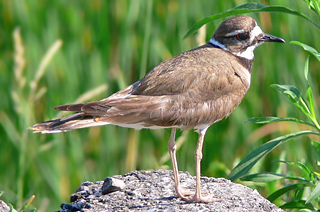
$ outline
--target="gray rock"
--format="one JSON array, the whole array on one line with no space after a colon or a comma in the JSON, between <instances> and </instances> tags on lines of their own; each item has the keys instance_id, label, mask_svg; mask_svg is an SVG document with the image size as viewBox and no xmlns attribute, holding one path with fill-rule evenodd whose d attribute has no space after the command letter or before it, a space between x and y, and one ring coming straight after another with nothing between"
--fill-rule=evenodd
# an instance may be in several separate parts
<instances>
[{"instance_id":1,"label":"gray rock","mask_svg":"<svg viewBox=\"0 0 320 212\"><path fill-rule=\"evenodd\" d=\"M107 177L105 180L101 189L101 193L104 195L109 193L117 191L121 191L125 188L125 184L123 180L118 179L110 177Z\"/></svg>"},{"instance_id":2,"label":"gray rock","mask_svg":"<svg viewBox=\"0 0 320 212\"><path fill-rule=\"evenodd\" d=\"M0 200L0 211L3 212L9 212L10 210L10 208L4 201Z\"/></svg>"},{"instance_id":3,"label":"gray rock","mask_svg":"<svg viewBox=\"0 0 320 212\"><path fill-rule=\"evenodd\" d=\"M180 199L175 193L173 175L172 171L158 170L156 171L134 171L123 176L113 176L113 178L121 181L125 184L124 188L109 193L104 195L106 184L102 180L95 183L89 182L82 183L76 193L71 195L71 203L62 203L60 212L68 212L81 211L85 212L104 211L142 211L146 212L165 211L237 211L271 211L269 212L283 211L260 195L257 191L239 184L233 183L227 179L221 178L220 179L203 177L201 179L201 191L214 196L218 200L214 202L206 204L202 203L188 203ZM187 172L180 172L182 189L195 191L195 177L193 177Z\"/></svg>"}]
</instances>

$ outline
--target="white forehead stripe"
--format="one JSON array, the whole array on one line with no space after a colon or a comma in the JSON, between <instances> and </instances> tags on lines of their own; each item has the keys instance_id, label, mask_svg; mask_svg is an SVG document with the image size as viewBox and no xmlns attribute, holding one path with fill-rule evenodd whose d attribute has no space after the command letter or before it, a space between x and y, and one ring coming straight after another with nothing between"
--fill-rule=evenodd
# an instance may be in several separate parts
<instances>
[{"instance_id":1,"label":"white forehead stripe","mask_svg":"<svg viewBox=\"0 0 320 212\"><path fill-rule=\"evenodd\" d=\"M236 30L232 32L226 34L226 37L236 36L237 34L247 32L243 29L239 29L241 30Z\"/></svg>"},{"instance_id":2,"label":"white forehead stripe","mask_svg":"<svg viewBox=\"0 0 320 212\"><path fill-rule=\"evenodd\" d=\"M254 39L257 36L263 33L263 32L259 26L257 25L251 30L250 35L250 39ZM244 33L247 31L243 29L239 29L241 30L236 30L232 32L226 34L226 37L229 37L238 35L240 33Z\"/></svg>"},{"instance_id":3,"label":"white forehead stripe","mask_svg":"<svg viewBox=\"0 0 320 212\"><path fill-rule=\"evenodd\" d=\"M225 45L224 45L212 38L211 38L209 42L210 43L221 48L221 49L228 50Z\"/></svg>"},{"instance_id":4,"label":"white forehead stripe","mask_svg":"<svg viewBox=\"0 0 320 212\"><path fill-rule=\"evenodd\" d=\"M263 32L259 26L258 25L256 26L251 30L250 35L250 41L254 40L253 39L261 34L263 34Z\"/></svg>"}]
</instances>

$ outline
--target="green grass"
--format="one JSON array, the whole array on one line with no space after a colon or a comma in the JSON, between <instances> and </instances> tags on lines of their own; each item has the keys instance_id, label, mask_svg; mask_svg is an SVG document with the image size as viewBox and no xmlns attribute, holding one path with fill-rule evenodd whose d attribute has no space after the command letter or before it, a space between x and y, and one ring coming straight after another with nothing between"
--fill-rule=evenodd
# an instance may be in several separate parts
<instances>
[{"instance_id":1,"label":"green grass","mask_svg":"<svg viewBox=\"0 0 320 212\"><path fill-rule=\"evenodd\" d=\"M136 81L149 70L162 61L198 45L197 33L183 40L185 34L198 20L251 1L216 1L176 0L168 1L152 0L128 1L123 0L93 1L24 1L13 0L0 2L0 94L1 98L0 111L0 190L5 192L0 198L12 204L17 208L21 207L23 201L35 195L32 205L42 211L51 211L59 209L60 203L69 201L69 197L83 181L97 181L116 174L123 174L135 169L139 170L165 168L170 168L170 160L162 160L167 153L167 143L171 130L135 130L109 126L72 131L67 133L50 135L37 135L26 129L33 124L54 118L61 114L51 109L58 105L75 102L80 96L99 87L98 91L90 94L84 101L92 101L101 99ZM255 51L255 60L251 87L245 99L229 118L210 127L205 138L202 175L218 177L226 177L234 166L249 152L274 137L301 127L299 124L279 123L262 127L245 121L251 117L267 116L296 117L296 109L288 106L287 102L274 89L270 88L270 84L291 84L304 91L307 87L303 71L307 54L295 45L288 44L290 40L297 40L317 48L320 44L318 29L304 19L291 15L280 13L254 13L249 15L256 19L265 32L284 38L287 44L265 44ZM303 161L309 162L313 160L310 151L311 142L305 136L285 144L274 150L253 168L252 173L281 170L284 166L279 166L278 160ZM194 156L197 134L189 131L185 136L177 156L180 169L194 174ZM256 1L264 4L281 5L302 12L317 21L316 17L302 0L291 1L271 0L269 1ZM315 102L319 102L319 64L311 57L309 79L314 91ZM60 40L62 44L45 67L45 56L54 43ZM214 30L222 20L217 20L206 25L205 41L209 40ZM277 184L270 184L265 188L255 185L265 197L271 192L278 189ZM18 42L17 34L14 42L13 33L19 27L22 44ZM15 50L15 45L23 47L25 51ZM293 171L295 176L301 175L298 169ZM35 90L29 85L35 81ZM19 56L25 63L18 60Z\"/></svg>"}]
</instances>

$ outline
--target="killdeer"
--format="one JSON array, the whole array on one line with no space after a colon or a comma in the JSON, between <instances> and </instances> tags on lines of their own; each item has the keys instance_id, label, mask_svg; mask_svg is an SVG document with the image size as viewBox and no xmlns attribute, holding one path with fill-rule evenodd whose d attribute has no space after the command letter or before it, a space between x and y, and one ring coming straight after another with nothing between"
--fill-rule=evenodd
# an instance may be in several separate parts
<instances>
[{"instance_id":1,"label":"killdeer","mask_svg":"<svg viewBox=\"0 0 320 212\"><path fill-rule=\"evenodd\" d=\"M227 19L221 23L208 43L178 55L161 63L151 70L145 77L122 90L100 101L78 104L72 104L55 107L55 110L77 112L72 115L62 118L36 124L29 128L36 133L58 133L76 129L110 124L137 129L146 128L154 129L163 128L172 128L171 134L168 145L174 175L175 189L179 197L190 202L210 202L215 200L210 197L201 195L200 186L200 164L202 157L202 148L205 134L209 126L230 115L233 110L242 101L250 86L252 67L254 56L253 52L256 47L265 42L286 42L281 38L264 33L253 18L245 16L238 16ZM199 134L195 155L196 169L196 191L191 195L186 195L187 192L181 190L176 155L175 135L178 128L182 130L195 129Z\"/></svg>"}]
</instances>

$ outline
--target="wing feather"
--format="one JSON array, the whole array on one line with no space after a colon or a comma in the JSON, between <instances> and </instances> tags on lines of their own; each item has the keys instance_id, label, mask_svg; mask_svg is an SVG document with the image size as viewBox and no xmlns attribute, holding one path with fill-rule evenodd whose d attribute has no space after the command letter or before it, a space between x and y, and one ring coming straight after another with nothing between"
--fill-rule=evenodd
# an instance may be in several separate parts
<instances>
[{"instance_id":1,"label":"wing feather","mask_svg":"<svg viewBox=\"0 0 320 212\"><path fill-rule=\"evenodd\" d=\"M229 53L220 49L213 48L208 44L181 54L166 61L161 63L152 70L143 78L135 83L103 100L94 102L64 105L53 108L56 110L75 111L77 115L72 115L58 121L54 120L54 130L57 131L61 121L62 131L90 126L99 126L105 124L113 124L117 125L137 128L168 127L178 127L184 129L189 129L196 128L204 124L209 125L229 115L232 111L241 101L248 89L250 84L249 74L246 73L247 70L239 63L229 63L228 59L236 59ZM52 124L41 123L32 127L37 132L49 132ZM75 117L82 123L77 125ZM68 119L70 125L68 128Z\"/></svg>"}]
</instances>

